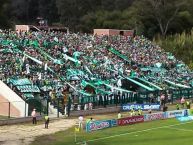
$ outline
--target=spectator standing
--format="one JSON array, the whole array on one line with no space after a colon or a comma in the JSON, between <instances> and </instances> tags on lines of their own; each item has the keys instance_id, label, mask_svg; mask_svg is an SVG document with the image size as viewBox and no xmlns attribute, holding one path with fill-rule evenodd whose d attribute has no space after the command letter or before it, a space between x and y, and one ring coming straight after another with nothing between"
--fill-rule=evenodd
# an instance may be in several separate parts
<instances>
[{"instance_id":1,"label":"spectator standing","mask_svg":"<svg viewBox=\"0 0 193 145\"><path fill-rule=\"evenodd\" d=\"M119 111L118 113L118 119L121 119L122 117L122 115Z\"/></svg>"},{"instance_id":2,"label":"spectator standing","mask_svg":"<svg viewBox=\"0 0 193 145\"><path fill-rule=\"evenodd\" d=\"M83 129L83 121L84 119L82 115L80 115L78 119L79 125L79 129Z\"/></svg>"},{"instance_id":3,"label":"spectator standing","mask_svg":"<svg viewBox=\"0 0 193 145\"><path fill-rule=\"evenodd\" d=\"M168 103L171 104L172 104L172 95L170 94L168 94Z\"/></svg>"},{"instance_id":4,"label":"spectator standing","mask_svg":"<svg viewBox=\"0 0 193 145\"><path fill-rule=\"evenodd\" d=\"M87 119L86 123L91 123L95 120L91 117L90 119Z\"/></svg>"},{"instance_id":5,"label":"spectator standing","mask_svg":"<svg viewBox=\"0 0 193 145\"><path fill-rule=\"evenodd\" d=\"M143 113L140 107L138 111L138 116L144 115L143 114Z\"/></svg>"},{"instance_id":6,"label":"spectator standing","mask_svg":"<svg viewBox=\"0 0 193 145\"><path fill-rule=\"evenodd\" d=\"M190 109L190 103L191 102L187 101L186 102L187 109Z\"/></svg>"},{"instance_id":7,"label":"spectator standing","mask_svg":"<svg viewBox=\"0 0 193 145\"><path fill-rule=\"evenodd\" d=\"M151 114L152 112L151 105L149 105L149 108L148 113Z\"/></svg>"},{"instance_id":8,"label":"spectator standing","mask_svg":"<svg viewBox=\"0 0 193 145\"><path fill-rule=\"evenodd\" d=\"M89 104L89 110L92 110L93 108L93 103L91 101Z\"/></svg>"},{"instance_id":9,"label":"spectator standing","mask_svg":"<svg viewBox=\"0 0 193 145\"><path fill-rule=\"evenodd\" d=\"M135 112L133 108L131 108L130 115L131 117L135 115Z\"/></svg>"},{"instance_id":10,"label":"spectator standing","mask_svg":"<svg viewBox=\"0 0 193 145\"><path fill-rule=\"evenodd\" d=\"M182 108L184 108L185 100L183 96L180 101L182 106Z\"/></svg>"},{"instance_id":11,"label":"spectator standing","mask_svg":"<svg viewBox=\"0 0 193 145\"><path fill-rule=\"evenodd\" d=\"M36 109L34 108L31 114L32 118L32 122L33 124L37 124L36 113Z\"/></svg>"},{"instance_id":12,"label":"spectator standing","mask_svg":"<svg viewBox=\"0 0 193 145\"><path fill-rule=\"evenodd\" d=\"M166 112L168 108L169 107L165 106L163 108L163 112Z\"/></svg>"},{"instance_id":13,"label":"spectator standing","mask_svg":"<svg viewBox=\"0 0 193 145\"><path fill-rule=\"evenodd\" d=\"M165 104L165 96L166 95L162 94L161 97L160 101L161 99L161 104L164 108Z\"/></svg>"},{"instance_id":14,"label":"spectator standing","mask_svg":"<svg viewBox=\"0 0 193 145\"><path fill-rule=\"evenodd\" d=\"M47 114L45 117L45 128L48 129L49 121L49 116Z\"/></svg>"},{"instance_id":15,"label":"spectator standing","mask_svg":"<svg viewBox=\"0 0 193 145\"><path fill-rule=\"evenodd\" d=\"M176 109L179 110L179 104L177 102L176 107Z\"/></svg>"}]
</instances>

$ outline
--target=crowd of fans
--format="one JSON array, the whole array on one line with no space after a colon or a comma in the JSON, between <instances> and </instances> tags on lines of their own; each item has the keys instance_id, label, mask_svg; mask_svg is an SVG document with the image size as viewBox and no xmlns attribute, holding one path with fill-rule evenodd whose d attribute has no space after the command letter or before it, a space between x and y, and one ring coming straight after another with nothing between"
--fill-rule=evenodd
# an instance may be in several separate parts
<instances>
[{"instance_id":1,"label":"crowd of fans","mask_svg":"<svg viewBox=\"0 0 193 145\"><path fill-rule=\"evenodd\" d=\"M35 86L36 85L42 89L46 89L45 86L50 86L50 96L54 99L57 94L61 94L69 88L69 83L71 86L71 92L74 96L78 95L76 90L83 90L85 86L82 85L82 80L86 80L88 82L95 80L108 81L108 83L115 87L120 87L117 82L120 78L129 77L135 77L142 78L163 88L166 87L165 79L166 80L179 83L190 86L193 76L192 72L188 68L183 62L178 60L172 55L142 36L129 37L121 36L97 36L88 34L72 33L68 34L63 32L46 32L44 31L36 32L0 31L0 64L1 80L7 82L11 78L29 78ZM105 91L112 91L111 89L102 85L98 85L97 87ZM124 59L112 52L117 51L128 60ZM113 51L110 51L111 47Z\"/></svg>"}]
</instances>

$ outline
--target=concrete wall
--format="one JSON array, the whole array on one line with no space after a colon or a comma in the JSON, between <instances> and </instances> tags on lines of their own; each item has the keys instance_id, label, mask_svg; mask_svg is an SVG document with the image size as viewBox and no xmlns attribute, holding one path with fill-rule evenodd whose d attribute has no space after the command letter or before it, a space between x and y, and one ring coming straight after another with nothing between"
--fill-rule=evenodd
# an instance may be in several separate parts
<instances>
[{"instance_id":1,"label":"concrete wall","mask_svg":"<svg viewBox=\"0 0 193 145\"><path fill-rule=\"evenodd\" d=\"M0 95L0 115L5 116L9 116L9 112L11 117L11 113L13 116L20 116L20 113L18 109L12 104L10 103L9 105L9 101L7 99Z\"/></svg>"},{"instance_id":2,"label":"concrete wall","mask_svg":"<svg viewBox=\"0 0 193 145\"><path fill-rule=\"evenodd\" d=\"M124 30L124 36L134 36L134 30Z\"/></svg>"},{"instance_id":3,"label":"concrete wall","mask_svg":"<svg viewBox=\"0 0 193 145\"><path fill-rule=\"evenodd\" d=\"M90 110L74 111L71 112L70 117L77 117L81 115L85 116L92 115L102 114L115 113L119 112L121 110L121 106L116 106L118 107L111 107L96 109ZM32 122L32 117L25 117L21 118L16 118L4 120L0 120L0 126L3 125L19 124L24 123ZM42 116L37 116L37 120L41 120L43 119ZM51 118L51 120L55 120L58 118Z\"/></svg>"},{"instance_id":4,"label":"concrete wall","mask_svg":"<svg viewBox=\"0 0 193 145\"><path fill-rule=\"evenodd\" d=\"M70 114L70 116L74 117L77 116L84 115L82 116L93 115L102 114L115 113L119 112L121 110L121 106L116 106L118 107L114 107L102 108L90 110L86 110L76 111L72 111Z\"/></svg>"},{"instance_id":5,"label":"concrete wall","mask_svg":"<svg viewBox=\"0 0 193 145\"><path fill-rule=\"evenodd\" d=\"M28 32L30 28L29 27L28 25L15 25L15 30L18 32L22 31L27 32Z\"/></svg>"},{"instance_id":6,"label":"concrete wall","mask_svg":"<svg viewBox=\"0 0 193 145\"><path fill-rule=\"evenodd\" d=\"M120 32L124 32L121 34L124 36L133 36L134 34L134 30L123 30L109 29L94 29L94 35L119 35L122 33Z\"/></svg>"},{"instance_id":7,"label":"concrete wall","mask_svg":"<svg viewBox=\"0 0 193 145\"><path fill-rule=\"evenodd\" d=\"M120 35L120 30L118 30L110 29L109 31L109 35Z\"/></svg>"},{"instance_id":8,"label":"concrete wall","mask_svg":"<svg viewBox=\"0 0 193 145\"><path fill-rule=\"evenodd\" d=\"M32 122L32 117L26 117L22 118L16 118L4 120L0 120L0 126L5 125L19 124L23 123ZM38 121L43 119L42 118L41 116L37 116L37 118Z\"/></svg>"},{"instance_id":9,"label":"concrete wall","mask_svg":"<svg viewBox=\"0 0 193 145\"><path fill-rule=\"evenodd\" d=\"M94 35L109 35L109 29L94 29Z\"/></svg>"},{"instance_id":10,"label":"concrete wall","mask_svg":"<svg viewBox=\"0 0 193 145\"><path fill-rule=\"evenodd\" d=\"M0 82L0 107L1 105L0 110L0 115L3 115L7 114L8 110L9 110L8 107L9 103L8 105L8 102L12 103L10 105L10 111L11 111L10 113L11 117L24 117L28 115L28 104L26 104L26 102L12 90L5 84L1 81Z\"/></svg>"}]
</instances>

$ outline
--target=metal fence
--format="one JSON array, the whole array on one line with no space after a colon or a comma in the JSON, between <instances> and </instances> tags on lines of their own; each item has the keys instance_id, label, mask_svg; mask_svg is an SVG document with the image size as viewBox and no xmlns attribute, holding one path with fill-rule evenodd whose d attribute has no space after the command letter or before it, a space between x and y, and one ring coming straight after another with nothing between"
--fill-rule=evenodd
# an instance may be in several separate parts
<instances>
[{"instance_id":1,"label":"metal fence","mask_svg":"<svg viewBox=\"0 0 193 145\"><path fill-rule=\"evenodd\" d=\"M186 99L193 99L193 90L191 89L169 89L171 90L157 91L151 91L132 93L121 93L106 95L99 95L87 96L89 97L78 95L80 96L74 96L70 94L69 94L67 102L62 98L61 97L57 98L53 101L49 97L42 99L27 99L24 105L23 102L0 102L0 115L1 113L0 119L15 117L19 117L18 112L15 106L22 106L20 110L20 112L24 113L23 117L25 117L30 116L33 109L36 108L36 110L39 115L48 114L49 114L49 108L50 108L49 104L51 104L52 108L54 108L56 112L54 117L59 117L60 113L64 114L69 113L68 116L69 115L71 111L84 110L103 108L110 106L115 106L124 104L129 103L141 103L139 104L148 103L160 103L160 98L161 94L165 94L166 98L166 102L174 103L174 102L179 100L183 97Z\"/></svg>"},{"instance_id":2,"label":"metal fence","mask_svg":"<svg viewBox=\"0 0 193 145\"><path fill-rule=\"evenodd\" d=\"M193 90L191 89L167 89L169 90L157 91L149 91L133 93L123 93L107 95L96 95L85 97L87 96L79 96L75 104L73 100L74 97L72 97L71 110L85 110L89 109L89 104L93 105L90 107L94 108L111 106L115 105L119 105L129 103L137 103L141 104L146 103L160 103L160 97L163 93L165 96L165 101L168 102L173 103L180 100L183 96L186 99L193 99Z\"/></svg>"}]
</instances>

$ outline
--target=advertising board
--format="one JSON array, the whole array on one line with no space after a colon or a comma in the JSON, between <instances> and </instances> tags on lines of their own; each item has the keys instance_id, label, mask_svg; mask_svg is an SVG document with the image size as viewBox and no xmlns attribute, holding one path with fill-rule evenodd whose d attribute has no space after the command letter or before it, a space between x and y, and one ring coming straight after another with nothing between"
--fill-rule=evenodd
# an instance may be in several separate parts
<instances>
[{"instance_id":1,"label":"advertising board","mask_svg":"<svg viewBox=\"0 0 193 145\"><path fill-rule=\"evenodd\" d=\"M115 119L111 119L113 120L108 120L94 121L90 123L87 123L86 126L86 130L87 132L99 130L112 127L117 126L117 120Z\"/></svg>"},{"instance_id":2,"label":"advertising board","mask_svg":"<svg viewBox=\"0 0 193 145\"><path fill-rule=\"evenodd\" d=\"M166 114L166 118L171 118L180 117L188 115L188 110L177 110L173 111L167 111Z\"/></svg>"},{"instance_id":3,"label":"advertising board","mask_svg":"<svg viewBox=\"0 0 193 145\"><path fill-rule=\"evenodd\" d=\"M166 117L164 112L158 112L160 113L146 114L144 116L144 121L149 121L156 120L165 119L165 117Z\"/></svg>"},{"instance_id":4,"label":"advertising board","mask_svg":"<svg viewBox=\"0 0 193 145\"><path fill-rule=\"evenodd\" d=\"M144 122L144 116L134 116L132 117L122 118L117 120L119 126L121 126L131 124L139 123Z\"/></svg>"},{"instance_id":5,"label":"advertising board","mask_svg":"<svg viewBox=\"0 0 193 145\"><path fill-rule=\"evenodd\" d=\"M177 120L181 121L179 122L184 122L193 120L193 116L184 116L180 117L177 117Z\"/></svg>"},{"instance_id":6,"label":"advertising board","mask_svg":"<svg viewBox=\"0 0 193 145\"><path fill-rule=\"evenodd\" d=\"M122 111L128 111L132 109L136 110L140 109L145 110L150 110L148 109L155 110L160 110L161 108L160 109L160 104L123 104L122 107Z\"/></svg>"}]
</instances>

